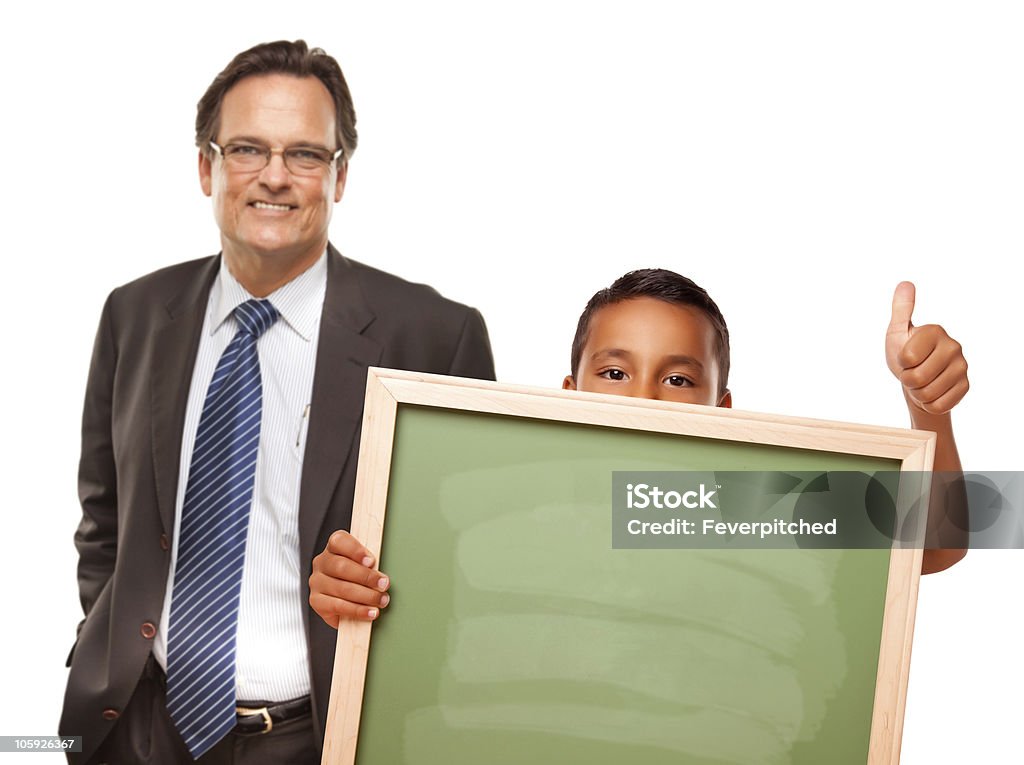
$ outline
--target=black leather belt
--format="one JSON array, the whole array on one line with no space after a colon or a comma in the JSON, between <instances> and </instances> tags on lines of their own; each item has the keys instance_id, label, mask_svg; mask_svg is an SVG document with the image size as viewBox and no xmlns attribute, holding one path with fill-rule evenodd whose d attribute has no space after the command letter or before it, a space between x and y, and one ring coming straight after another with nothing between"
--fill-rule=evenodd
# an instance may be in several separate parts
<instances>
[{"instance_id":1,"label":"black leather belt","mask_svg":"<svg viewBox=\"0 0 1024 765\"><path fill-rule=\"evenodd\" d=\"M241 703L236 707L236 724L232 732L243 734L258 734L270 732L275 724L283 722L310 714L311 708L310 698L307 696L302 698L270 705L257 707L252 705Z\"/></svg>"}]
</instances>

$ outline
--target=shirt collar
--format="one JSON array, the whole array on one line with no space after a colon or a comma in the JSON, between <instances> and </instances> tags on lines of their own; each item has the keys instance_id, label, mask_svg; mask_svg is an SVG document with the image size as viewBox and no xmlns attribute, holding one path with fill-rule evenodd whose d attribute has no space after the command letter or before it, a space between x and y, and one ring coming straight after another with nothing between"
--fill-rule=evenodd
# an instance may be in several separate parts
<instances>
[{"instance_id":1,"label":"shirt collar","mask_svg":"<svg viewBox=\"0 0 1024 765\"><path fill-rule=\"evenodd\" d=\"M326 291L327 271L327 254L326 249L319 259L307 270L266 297L278 311L281 318L306 341L311 340L318 324ZM212 302L213 313L211 325L211 334L215 333L239 305L254 298L232 275L221 255L220 269L214 287L217 294Z\"/></svg>"}]
</instances>

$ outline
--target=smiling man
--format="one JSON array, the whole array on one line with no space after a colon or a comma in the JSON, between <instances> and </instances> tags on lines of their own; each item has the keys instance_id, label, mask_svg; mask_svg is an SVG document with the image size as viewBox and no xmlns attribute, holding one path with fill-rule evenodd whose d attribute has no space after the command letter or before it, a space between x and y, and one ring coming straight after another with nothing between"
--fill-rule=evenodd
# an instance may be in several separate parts
<instances>
[{"instance_id":1,"label":"smiling man","mask_svg":"<svg viewBox=\"0 0 1024 765\"><path fill-rule=\"evenodd\" d=\"M199 101L196 125L200 187L211 198L221 237L221 254L167 268L113 290L101 316L86 393L79 484L83 515L75 539L80 555L78 581L85 616L74 648L60 732L84 737L82 752L69 758L80 763L319 763L336 633L307 612L309 563L335 529L348 529L366 368L372 365L494 379L487 332L478 312L416 285L342 257L327 241L332 208L342 197L357 136L350 93L336 60L300 41L261 44L236 56Z\"/></svg>"}]
</instances>

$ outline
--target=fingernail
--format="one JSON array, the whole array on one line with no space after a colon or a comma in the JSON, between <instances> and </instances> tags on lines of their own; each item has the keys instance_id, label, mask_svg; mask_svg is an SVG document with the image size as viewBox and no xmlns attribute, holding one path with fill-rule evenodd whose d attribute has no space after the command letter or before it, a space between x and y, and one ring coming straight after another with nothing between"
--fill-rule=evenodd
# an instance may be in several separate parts
<instances>
[{"instance_id":1,"label":"fingernail","mask_svg":"<svg viewBox=\"0 0 1024 765\"><path fill-rule=\"evenodd\" d=\"M377 618L379 613L378 609L369 609L367 613L367 618L372 620Z\"/></svg>"},{"instance_id":2,"label":"fingernail","mask_svg":"<svg viewBox=\"0 0 1024 765\"><path fill-rule=\"evenodd\" d=\"M378 589L383 590L388 587L388 577L383 577L378 580Z\"/></svg>"},{"instance_id":3,"label":"fingernail","mask_svg":"<svg viewBox=\"0 0 1024 765\"><path fill-rule=\"evenodd\" d=\"M368 567L372 567L374 563L374 559L370 556L367 556L362 559L362 565Z\"/></svg>"},{"instance_id":4,"label":"fingernail","mask_svg":"<svg viewBox=\"0 0 1024 765\"><path fill-rule=\"evenodd\" d=\"M390 597L388 594L384 594L380 600L380 605L382 608L387 606L390 601Z\"/></svg>"}]
</instances>

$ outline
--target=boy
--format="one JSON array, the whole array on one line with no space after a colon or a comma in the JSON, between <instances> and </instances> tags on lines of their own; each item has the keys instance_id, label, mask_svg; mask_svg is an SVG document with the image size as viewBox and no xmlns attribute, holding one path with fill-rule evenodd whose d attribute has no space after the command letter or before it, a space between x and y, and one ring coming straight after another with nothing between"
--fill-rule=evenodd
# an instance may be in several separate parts
<instances>
[{"instance_id":1,"label":"boy","mask_svg":"<svg viewBox=\"0 0 1024 765\"><path fill-rule=\"evenodd\" d=\"M571 351L571 374L564 378L562 388L730 408L733 400L727 386L730 361L728 329L720 310L706 291L687 278L661 268L631 271L591 298L580 318ZM934 473L959 473L961 468L948 413L968 392L967 367L960 345L938 325L913 326L911 318L915 300L915 285L902 281L894 293L891 318L886 337L886 363L902 385L913 427L937 433ZM374 620L388 603L389 578L374 569L374 556L348 533L341 531L333 533L325 550L314 559L310 587L310 605L327 623L337 627L340 617ZM959 549L925 549L922 573L931 573L950 567L966 553Z\"/></svg>"}]
</instances>

